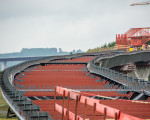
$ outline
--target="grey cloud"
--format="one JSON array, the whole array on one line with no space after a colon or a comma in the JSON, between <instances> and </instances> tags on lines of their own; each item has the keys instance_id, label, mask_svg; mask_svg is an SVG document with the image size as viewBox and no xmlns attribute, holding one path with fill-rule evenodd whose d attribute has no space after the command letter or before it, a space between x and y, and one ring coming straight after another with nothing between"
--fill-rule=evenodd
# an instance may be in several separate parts
<instances>
[{"instance_id":1,"label":"grey cloud","mask_svg":"<svg viewBox=\"0 0 150 120\"><path fill-rule=\"evenodd\" d=\"M5 52L12 52L21 50L21 48L41 47L60 47L65 50L80 49L85 50L99 46L107 42L114 41L116 33L123 33L132 27L146 27L150 26L150 15L149 17L150 6L144 6L130 7L130 0L0 0L0 43L2 46L0 49L0 53Z\"/></svg>"},{"instance_id":2,"label":"grey cloud","mask_svg":"<svg viewBox=\"0 0 150 120\"><path fill-rule=\"evenodd\" d=\"M4 1L0 0L2 1L0 5L0 16L3 17L11 17L30 16L42 16L49 15L47 16L56 15L54 16L62 14L66 16L71 16L80 17L92 15L103 14L107 14L107 12L114 12L123 7L124 7L124 4L122 4L127 2L115 0L93 0L75 0L77 1L69 0L29 0L15 0L11 1L11 0ZM113 6L115 5L116 7Z\"/></svg>"}]
</instances>

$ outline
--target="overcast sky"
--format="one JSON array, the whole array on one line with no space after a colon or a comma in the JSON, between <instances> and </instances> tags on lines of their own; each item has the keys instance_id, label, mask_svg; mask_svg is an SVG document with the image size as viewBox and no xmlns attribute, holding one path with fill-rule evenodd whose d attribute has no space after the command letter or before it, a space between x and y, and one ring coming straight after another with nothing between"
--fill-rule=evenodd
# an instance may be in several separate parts
<instances>
[{"instance_id":1,"label":"overcast sky","mask_svg":"<svg viewBox=\"0 0 150 120\"><path fill-rule=\"evenodd\" d=\"M140 6L135 6L131 7L130 4L134 2L139 2L144 0L0 0L0 53L18 52L23 48L49 48L53 47L60 48L65 51L68 51L80 49L85 51L90 48L94 48L115 40L116 33L125 33L129 28L136 27L150 27L150 5Z\"/></svg>"}]
</instances>

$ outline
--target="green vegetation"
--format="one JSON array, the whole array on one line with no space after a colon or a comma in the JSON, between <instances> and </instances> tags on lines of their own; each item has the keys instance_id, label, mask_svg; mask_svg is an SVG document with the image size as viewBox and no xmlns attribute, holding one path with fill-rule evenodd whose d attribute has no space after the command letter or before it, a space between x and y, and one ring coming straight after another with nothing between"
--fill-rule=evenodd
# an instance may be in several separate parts
<instances>
[{"instance_id":1,"label":"green vegetation","mask_svg":"<svg viewBox=\"0 0 150 120\"><path fill-rule=\"evenodd\" d=\"M86 52L98 52L103 51L116 49L113 47L117 44L116 43L114 40L113 42L111 42L107 44L106 43L100 47L95 48L91 49L90 49Z\"/></svg>"},{"instance_id":2,"label":"green vegetation","mask_svg":"<svg viewBox=\"0 0 150 120\"><path fill-rule=\"evenodd\" d=\"M2 96L1 89L0 90L0 120L18 120L16 118L12 118L6 119L7 111L9 107L7 103L5 101ZM3 72L1 70L0 73L0 77L1 77Z\"/></svg>"},{"instance_id":3,"label":"green vegetation","mask_svg":"<svg viewBox=\"0 0 150 120\"><path fill-rule=\"evenodd\" d=\"M101 48L114 47L116 43L115 41L113 42L111 42L107 44L106 43L99 48Z\"/></svg>"},{"instance_id":4,"label":"green vegetation","mask_svg":"<svg viewBox=\"0 0 150 120\"><path fill-rule=\"evenodd\" d=\"M145 44L150 45L150 41L149 41Z\"/></svg>"},{"instance_id":5,"label":"green vegetation","mask_svg":"<svg viewBox=\"0 0 150 120\"><path fill-rule=\"evenodd\" d=\"M5 117L1 118L0 116L0 120L19 120L16 118L7 118Z\"/></svg>"},{"instance_id":6,"label":"green vegetation","mask_svg":"<svg viewBox=\"0 0 150 120\"><path fill-rule=\"evenodd\" d=\"M4 118L5 117L6 119L6 114L8 109L8 105L7 104L3 98L2 96L1 89L0 91L0 118Z\"/></svg>"},{"instance_id":7,"label":"green vegetation","mask_svg":"<svg viewBox=\"0 0 150 120\"><path fill-rule=\"evenodd\" d=\"M1 89L0 92L0 120L17 120L17 118L6 118L7 112L7 111L9 107L3 98L1 93Z\"/></svg>"},{"instance_id":8,"label":"green vegetation","mask_svg":"<svg viewBox=\"0 0 150 120\"><path fill-rule=\"evenodd\" d=\"M7 104L3 98L2 96L1 89L0 90L0 120L2 118L6 118L6 114L9 106ZM0 73L0 78L2 75L2 70Z\"/></svg>"},{"instance_id":9,"label":"green vegetation","mask_svg":"<svg viewBox=\"0 0 150 120\"><path fill-rule=\"evenodd\" d=\"M70 56L71 55L74 53L70 52Z\"/></svg>"},{"instance_id":10,"label":"green vegetation","mask_svg":"<svg viewBox=\"0 0 150 120\"><path fill-rule=\"evenodd\" d=\"M0 71L0 78L2 74L2 71Z\"/></svg>"}]
</instances>

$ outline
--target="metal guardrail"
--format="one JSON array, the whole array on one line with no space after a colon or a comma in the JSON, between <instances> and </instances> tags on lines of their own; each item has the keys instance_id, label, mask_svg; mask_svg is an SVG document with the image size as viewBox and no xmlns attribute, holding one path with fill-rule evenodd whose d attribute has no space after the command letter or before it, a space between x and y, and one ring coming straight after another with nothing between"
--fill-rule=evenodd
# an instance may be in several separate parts
<instances>
[{"instance_id":1,"label":"metal guardrail","mask_svg":"<svg viewBox=\"0 0 150 120\"><path fill-rule=\"evenodd\" d=\"M92 60L88 63L87 67L90 73L92 73L100 75L115 82L123 85L128 87L132 89L134 88L137 89L137 88L142 91L146 93L144 94L150 95L150 82L146 81L130 76L126 74L121 73L114 70L108 69L110 68L100 67L94 64L94 61L98 58L96 58ZM107 58L114 56L116 56L116 55L108 55L109 56L102 57L102 59ZM117 54L117 55L118 56L123 54ZM134 54L132 53L126 53L129 54ZM139 52L135 52L133 53L137 53Z\"/></svg>"},{"instance_id":2,"label":"metal guardrail","mask_svg":"<svg viewBox=\"0 0 150 120\"><path fill-rule=\"evenodd\" d=\"M110 68L118 66L127 64L128 63L135 63L141 61L146 62L150 61L150 51L146 50L147 51L142 51L136 52L138 51L130 52L123 54L111 55L103 56L103 58L97 58L95 61L96 64L98 65L98 64L102 67Z\"/></svg>"},{"instance_id":3,"label":"metal guardrail","mask_svg":"<svg viewBox=\"0 0 150 120\"><path fill-rule=\"evenodd\" d=\"M131 88L127 89L117 89L107 88L109 89L104 88L102 89L72 89L75 90L83 92L91 92L89 91L95 92L108 91L117 91L115 92L120 91L128 91L126 92L130 91L143 92L143 90L136 88L129 89ZM55 90L53 89L20 89L22 90L18 90L22 92L31 91L36 91L34 92L40 91L44 92L45 91L52 92Z\"/></svg>"}]
</instances>

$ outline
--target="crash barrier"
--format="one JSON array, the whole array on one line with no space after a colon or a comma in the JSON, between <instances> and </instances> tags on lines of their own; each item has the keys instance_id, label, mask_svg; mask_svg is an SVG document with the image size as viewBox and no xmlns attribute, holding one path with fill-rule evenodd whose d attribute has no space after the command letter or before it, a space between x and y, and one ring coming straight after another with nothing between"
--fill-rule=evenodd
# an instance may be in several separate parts
<instances>
[{"instance_id":1,"label":"crash barrier","mask_svg":"<svg viewBox=\"0 0 150 120\"><path fill-rule=\"evenodd\" d=\"M63 120L63 116L68 115L68 120L69 118L73 118L71 120L74 120L73 117L74 119L75 117L75 120L76 120L78 120L77 113L78 106L78 102L84 103L85 104L84 109L85 111L83 112L86 113L86 112L86 106L89 105L95 108L93 108L93 112L92 117L93 115L93 120L94 120L95 115L95 111L97 111L104 114L104 120L105 120L107 116L109 116L115 119L116 120L141 120L143 119L139 118L126 114L122 112L118 109L113 108L103 104L102 105L100 100L95 99L82 95L78 92L65 88L57 86L55 89L54 104L55 105L54 108L54 113L56 109L58 111L61 113L62 113L62 118ZM68 102L69 103L70 98L76 100L75 111L75 113L71 114L70 115L69 107L68 108L68 109L64 108L64 103L65 97L68 97ZM63 106L58 105L56 102L56 93L61 95L63 96L62 105ZM83 120L81 119L85 120L87 116L86 115L86 114L85 115L84 113L83 118L79 118L79 119ZM70 105L68 104L68 106Z\"/></svg>"}]
</instances>

